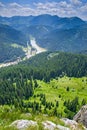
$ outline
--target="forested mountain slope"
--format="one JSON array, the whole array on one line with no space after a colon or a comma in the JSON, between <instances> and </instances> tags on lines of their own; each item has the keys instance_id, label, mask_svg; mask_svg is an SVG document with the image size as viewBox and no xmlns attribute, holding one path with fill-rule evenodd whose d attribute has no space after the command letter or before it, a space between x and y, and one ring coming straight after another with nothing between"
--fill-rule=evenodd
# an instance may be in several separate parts
<instances>
[{"instance_id":1,"label":"forested mountain slope","mask_svg":"<svg viewBox=\"0 0 87 130\"><path fill-rule=\"evenodd\" d=\"M26 35L28 41L29 39L29 35L31 35L37 39L37 43L42 47L45 47L46 49L54 51L55 50L70 52L80 52L87 48L86 41L87 43L87 23L79 18L78 17L64 18L59 17L55 15L54 16L46 14L42 15L36 16L17 16L9 18L4 17L0 17L0 23L2 24L6 24L18 30L19 30ZM20 37L19 38L20 32L19 35L16 35L15 34L15 38L19 39L18 40L17 42L21 40L22 40L22 44L24 45L25 41L23 44L24 38L24 36ZM10 37L10 38L13 37L12 41L14 38L11 34ZM16 36L18 36L17 38ZM6 40L6 37L5 38Z\"/></svg>"},{"instance_id":2,"label":"forested mountain slope","mask_svg":"<svg viewBox=\"0 0 87 130\"><path fill-rule=\"evenodd\" d=\"M16 57L20 57L24 55L24 53L21 48L17 48L16 46L16 48L12 46L12 44L23 45L21 46L26 46L25 42L26 44L26 38L24 34L19 31L18 31L7 25L1 24L0 25L0 63L3 62L5 62L15 60L18 58Z\"/></svg>"},{"instance_id":3,"label":"forested mountain slope","mask_svg":"<svg viewBox=\"0 0 87 130\"><path fill-rule=\"evenodd\" d=\"M0 71L0 104L3 105L11 105L12 108L21 112L31 112L34 114L39 112L40 113L47 114L50 116L65 117L72 118L82 105L86 104L87 102L87 93L86 95L87 85L87 55L76 54L57 52L46 52L37 55L33 57L26 61L14 66L12 66L5 68L1 68Z\"/></svg>"},{"instance_id":4,"label":"forested mountain slope","mask_svg":"<svg viewBox=\"0 0 87 130\"><path fill-rule=\"evenodd\" d=\"M14 80L14 74L16 78L18 78L20 77L20 73L21 73L23 78L28 78L26 77L30 78L33 77L35 79L45 79L43 80L48 81L52 78L54 78L58 76L62 76L62 73L64 76L64 74L68 76L75 77L79 77L86 76L87 74L87 57L86 55L76 54L67 53L57 52L46 52L39 54L33 57L26 61L22 62L19 64L18 65L6 68L4 68L0 69L0 74L1 72L0 78L4 77L5 78L9 78L9 75L12 75L12 79Z\"/></svg>"}]
</instances>

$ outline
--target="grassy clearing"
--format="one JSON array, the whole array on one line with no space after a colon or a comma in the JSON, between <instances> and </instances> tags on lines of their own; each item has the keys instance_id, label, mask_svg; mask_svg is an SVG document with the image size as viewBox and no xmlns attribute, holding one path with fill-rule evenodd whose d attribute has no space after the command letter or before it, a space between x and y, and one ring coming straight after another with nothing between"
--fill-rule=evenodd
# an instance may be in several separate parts
<instances>
[{"instance_id":1,"label":"grassy clearing","mask_svg":"<svg viewBox=\"0 0 87 130\"><path fill-rule=\"evenodd\" d=\"M62 78L54 79L52 80L48 83L46 83L42 81L38 81L38 83L40 87L36 88L34 94L38 94L42 93L46 94L47 100L49 101L53 101L54 103L54 101L59 99L60 101L59 96L61 93L62 99L66 100L64 99L68 100L66 99L72 99L76 96L78 96L81 101L83 98L87 100L87 79L86 77L80 78L74 78L64 77ZM65 90L68 88L66 87L69 87L69 91ZM30 98L33 99L33 98L34 97Z\"/></svg>"},{"instance_id":2,"label":"grassy clearing","mask_svg":"<svg viewBox=\"0 0 87 130\"><path fill-rule=\"evenodd\" d=\"M34 102L35 101L41 103L40 98L41 97L36 95L45 94L47 103L48 102L52 102L55 106L57 100L59 103L58 109L57 107L58 112L62 113L62 116L65 117L66 117L65 113L64 112L64 108L65 108L63 104L65 100L71 99L69 100L71 100L78 96L79 100L79 104L81 104L82 100L85 99L87 104L87 77L77 78L73 78L75 77L70 78L65 76L66 77L54 79L52 79L49 83L45 83L44 81L37 80L38 86L34 91L34 96L29 99L30 102ZM33 114L31 110L30 112L32 113L30 115L24 112L22 112L18 109L11 106L3 105L5 106L0 106L0 130L17 130L14 128L10 128L6 126L10 125L14 120L21 119L25 119L30 120L37 121L38 125L39 124L39 130L41 129L41 130L43 129L41 123L42 122L48 120L49 120L57 124L59 124L64 125L58 117L49 114L54 108L53 107L50 111L49 109L48 112L49 115L44 114L43 110L42 113L42 114L38 112L38 113ZM37 128L32 127L27 130L31 130L38 129L38 128ZM69 90L67 92L67 88L68 86ZM42 106L42 109L44 109L44 106Z\"/></svg>"},{"instance_id":3,"label":"grassy clearing","mask_svg":"<svg viewBox=\"0 0 87 130\"><path fill-rule=\"evenodd\" d=\"M46 95L46 100L49 102L53 102L55 104L57 100L59 103L58 111L59 110L61 112L63 112L64 108L63 104L65 100L69 100L68 99L72 100L76 97L80 98L79 99L79 101L80 105L82 101L84 98L87 102L87 77L77 78L73 78L75 77L70 78L65 76L66 77L56 79L52 79L49 83L45 83L45 82L39 80L37 81L39 85L39 87L35 89L34 94L34 96L30 98L30 101L36 101L40 102L40 98L36 95L38 95L42 93ZM67 88L68 86L69 90L67 92Z\"/></svg>"}]
</instances>

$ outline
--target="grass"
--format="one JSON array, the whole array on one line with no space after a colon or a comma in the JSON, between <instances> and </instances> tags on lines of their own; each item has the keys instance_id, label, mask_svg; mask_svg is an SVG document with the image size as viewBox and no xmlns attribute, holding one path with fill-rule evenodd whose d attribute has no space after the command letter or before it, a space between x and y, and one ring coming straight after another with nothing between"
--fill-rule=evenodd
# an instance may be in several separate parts
<instances>
[{"instance_id":1,"label":"grass","mask_svg":"<svg viewBox=\"0 0 87 130\"><path fill-rule=\"evenodd\" d=\"M62 78L54 79L49 82L50 83L46 83L42 81L37 80L39 81L38 82L39 86L41 86L40 88L36 88L34 93L35 95L38 94L42 93L46 94L47 99L48 101L52 101L54 102L56 100L60 100L58 96L61 94L62 98L62 99L66 100L64 99L68 100L66 99L72 99L77 96L78 96L81 101L83 98L87 100L87 92L86 94L87 90L87 79L86 77L80 78L74 78L64 77ZM66 90L68 86L70 90L68 91L66 91ZM33 99L32 97L31 99Z\"/></svg>"},{"instance_id":2,"label":"grass","mask_svg":"<svg viewBox=\"0 0 87 130\"><path fill-rule=\"evenodd\" d=\"M59 103L58 111L61 113L62 113L63 117L65 117L64 108L65 108L63 104L65 100L71 99L69 100L71 100L78 96L79 100L79 104L81 104L82 100L85 99L87 104L87 77L77 78L71 77L73 78L67 77L65 75L65 77L54 79L52 79L49 83L45 83L44 81L37 80L39 87L37 87L34 91L34 96L29 99L30 102L36 101L40 103L40 96L38 96L36 95L45 94L46 96L46 101L54 103L55 106L56 102L57 100ZM9 128L8 125L10 125L14 120L21 119L25 119L30 120L37 121L38 125L39 123L39 128L35 127L30 127L26 130L43 130L43 128L41 122L48 120L54 122L56 124L64 125L58 117L50 115L51 116L43 114L43 111L41 115L41 113L32 114L32 113L28 115L27 113L24 113L17 109L12 106L3 105L5 106L0 106L0 130L17 130L14 128ZM69 87L69 91L67 91L67 87ZM49 110L48 113L49 113L53 110ZM42 108L43 110L43 107Z\"/></svg>"},{"instance_id":3,"label":"grass","mask_svg":"<svg viewBox=\"0 0 87 130\"><path fill-rule=\"evenodd\" d=\"M76 97L80 98L79 99L79 104L81 104L82 100L85 99L87 104L87 77L77 78L71 77L73 78L68 77L64 76L66 77L56 79L52 79L49 83L45 83L44 81L40 81L40 80L37 81L40 87L36 88L34 92L34 95L36 95L34 98L34 96L30 98L30 101L36 101L40 103L40 97L37 96L37 95L42 93L46 95L46 101L49 102L53 102L55 104L57 100L59 103L58 111L63 112L64 108L63 104L65 100L67 101L68 99L72 100ZM67 91L67 87L69 87L69 91ZM65 116L64 114L63 116Z\"/></svg>"}]
</instances>

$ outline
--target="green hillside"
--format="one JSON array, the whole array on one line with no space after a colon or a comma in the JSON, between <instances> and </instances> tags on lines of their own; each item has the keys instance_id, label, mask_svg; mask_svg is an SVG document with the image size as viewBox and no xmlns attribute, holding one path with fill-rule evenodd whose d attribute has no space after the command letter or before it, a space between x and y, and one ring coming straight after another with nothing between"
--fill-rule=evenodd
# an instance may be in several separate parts
<instances>
[{"instance_id":1,"label":"green hillside","mask_svg":"<svg viewBox=\"0 0 87 130\"><path fill-rule=\"evenodd\" d=\"M0 24L0 63L6 62L10 61L17 60L18 57L20 57L24 56L24 53L22 49L20 48L15 48L10 45L15 43L19 45L25 46L26 41L26 37L19 31L16 30L11 27L6 25Z\"/></svg>"},{"instance_id":2,"label":"green hillside","mask_svg":"<svg viewBox=\"0 0 87 130\"><path fill-rule=\"evenodd\" d=\"M72 78L64 76L64 77L50 80L51 81L47 83L43 81L39 80L33 81L33 86L34 92L32 96L28 99L28 97L25 101L25 94L24 96L24 100L22 100L22 91L23 91L25 87L26 92L27 91L26 95L27 95L29 91L24 85L22 86L17 86L17 83L16 83L9 84L9 88L8 85L8 83L4 82L4 84L5 90L3 90L2 91L5 96L5 100L3 97L3 101L4 101L6 105L0 106L0 128L3 130L8 130L8 128L9 127L5 127L15 120L20 119L26 119L38 121L39 125L41 125L41 121L47 120L54 121L52 122L63 124L59 118L65 117L70 118L72 119L73 117L81 107L81 106L86 104L87 102L87 93L86 95L87 87L87 77L77 78ZM1 92L1 88L0 90L0 104L2 104L1 101L2 97ZM27 87L29 84L29 80L27 80ZM21 83L26 85L26 81L25 81ZM30 117L26 115L29 113L31 113ZM19 87L20 87L21 91L17 91ZM10 86L15 87L13 92L12 87ZM14 93L16 94L16 97L14 97ZM18 97L17 93L19 93L19 96L21 97ZM14 103L12 97L12 95L14 98ZM13 128L9 128L9 129L14 130ZM6 90L7 92L7 96L5 91ZM10 95L10 99L9 100L9 93ZM10 100L11 99L11 106L10 104ZM37 85L34 84L38 83L37 84ZM6 83L6 88L5 86ZM68 102L68 107L67 105ZM0 86L1 87L1 83ZM13 86L11 85L13 84ZM29 130L31 130L30 128ZM41 130L43 130L42 128Z\"/></svg>"},{"instance_id":3,"label":"green hillside","mask_svg":"<svg viewBox=\"0 0 87 130\"><path fill-rule=\"evenodd\" d=\"M56 51L60 50L58 51L71 52L80 52L86 50L87 46L87 25L79 27L77 27L70 29L56 29L47 33L47 34L42 37L38 38L37 36L37 40L40 46L47 48L48 50L52 50L52 51L56 50Z\"/></svg>"},{"instance_id":4,"label":"green hillside","mask_svg":"<svg viewBox=\"0 0 87 130\"><path fill-rule=\"evenodd\" d=\"M0 68L0 122L0 128L3 130L7 129L3 126L6 126L12 122L13 121L19 119L30 119L35 120L39 122L39 124L44 120L49 119L57 123L59 120L59 118L66 117L72 119L73 117L77 112L83 105L87 104L87 57L86 55L76 54L57 52L44 52L33 57L28 60L17 65L4 68ZM27 117L25 113L32 113L32 118L31 116ZM48 115L44 117L44 114Z\"/></svg>"}]
</instances>

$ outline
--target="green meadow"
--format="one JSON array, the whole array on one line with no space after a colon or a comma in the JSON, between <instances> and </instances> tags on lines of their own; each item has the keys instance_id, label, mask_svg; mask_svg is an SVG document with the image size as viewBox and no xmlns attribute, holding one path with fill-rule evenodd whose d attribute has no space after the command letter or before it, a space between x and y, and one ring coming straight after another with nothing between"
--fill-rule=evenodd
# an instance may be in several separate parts
<instances>
[{"instance_id":1,"label":"green meadow","mask_svg":"<svg viewBox=\"0 0 87 130\"><path fill-rule=\"evenodd\" d=\"M24 100L25 103L32 102L30 103L35 103L33 102L40 104L41 108L41 112L37 110L33 111L32 109L34 108L28 108L27 111L22 111L18 108L16 108L12 105L6 105L0 106L0 129L3 130L16 130L13 128L9 128L8 125L10 125L14 120L21 119L25 119L37 121L39 125L39 129L43 129L41 125L41 122L48 120L52 121L57 124L58 123L63 124L59 118L66 117L67 117L67 113L64 111L66 107L65 108L64 102L69 100L71 101L77 97L78 97L79 104L78 107L77 111L74 113L72 114L75 114L81 107L83 105L87 103L87 77L78 78L63 76L65 77L60 78L60 77L55 79L51 79L50 82L47 83L41 80L36 80L38 85L37 86L34 90L34 92L33 96L28 99L29 100ZM43 105L41 95L45 95L45 101L49 104L51 104L51 107L49 107L45 105ZM36 129L36 127L34 128L30 127L29 130ZM57 113L55 116L55 109L56 108ZM31 113L30 114L28 117L27 113ZM55 104L58 103L57 105ZM83 101L84 99L84 103Z\"/></svg>"}]
</instances>

